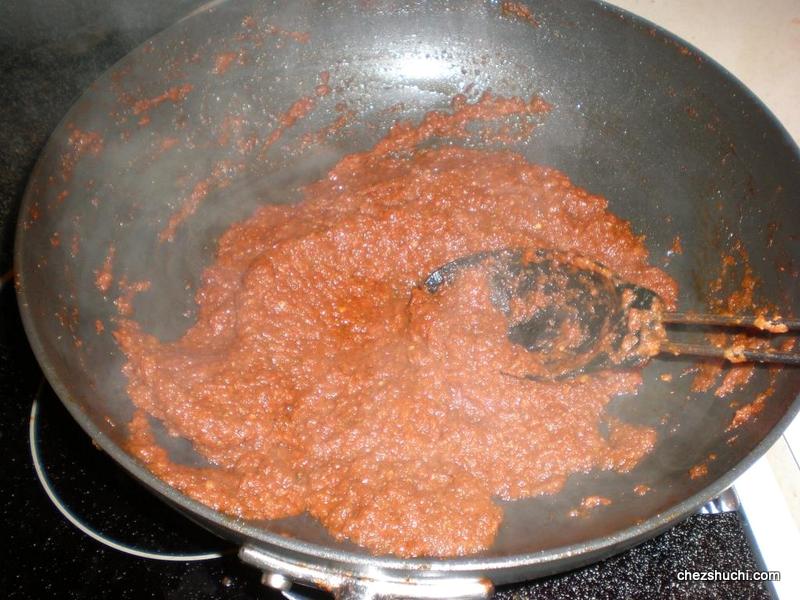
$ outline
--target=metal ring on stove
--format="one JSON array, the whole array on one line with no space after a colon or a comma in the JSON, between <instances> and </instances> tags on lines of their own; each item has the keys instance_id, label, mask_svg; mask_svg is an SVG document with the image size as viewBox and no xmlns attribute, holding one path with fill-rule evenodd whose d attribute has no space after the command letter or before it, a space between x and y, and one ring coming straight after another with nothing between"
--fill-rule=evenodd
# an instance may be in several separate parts
<instances>
[{"instance_id":1,"label":"metal ring on stove","mask_svg":"<svg viewBox=\"0 0 800 600\"><path fill-rule=\"evenodd\" d=\"M218 552L213 552L193 554L160 554L135 548L106 537L94 530L75 516L56 494L43 468L39 454L36 433L36 425L38 414L38 401L41 394L42 386L41 384L32 404L29 423L29 438L32 461L37 476L45 492L51 501L63 516L74 526L88 536L104 545L121 552L142 558L165 561L180 562L200 561L219 558L223 555Z\"/></svg>"}]
</instances>

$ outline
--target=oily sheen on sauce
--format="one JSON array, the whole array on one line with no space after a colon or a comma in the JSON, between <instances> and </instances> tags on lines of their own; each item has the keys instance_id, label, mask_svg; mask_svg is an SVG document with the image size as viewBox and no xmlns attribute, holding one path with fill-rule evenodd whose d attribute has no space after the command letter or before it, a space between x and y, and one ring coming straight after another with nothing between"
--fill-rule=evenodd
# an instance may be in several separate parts
<instances>
[{"instance_id":1,"label":"oily sheen on sauce","mask_svg":"<svg viewBox=\"0 0 800 600\"><path fill-rule=\"evenodd\" d=\"M467 272L442 294L431 295L416 286L431 270L462 255L505 247L544 247L577 252L604 263L624 279L657 291L668 307L674 306L677 284L662 271L648 264L648 251L627 222L608 212L606 200L573 185L563 172L530 163L516 152L449 145L419 147L431 138L465 139L469 120L517 115L527 119L549 109L541 100L502 99L486 95L473 104L457 98L451 112L429 113L419 125L398 124L371 151L346 156L321 180L306 187L302 203L265 206L220 236L216 261L206 270L197 295L198 319L182 338L167 344L141 330L134 319L121 319L114 335L127 357L128 393L138 409L130 426L129 450L167 483L213 508L245 518L276 519L306 512L319 520L336 539L348 539L376 553L406 557L468 555L491 547L504 513L496 501L558 493L570 475L598 469L628 472L654 447L655 431L607 417L603 411L614 395L635 393L642 380L638 371L594 373L578 380L552 382L530 381L502 374L509 364L526 365L527 351L506 339L506 318L491 304L485 276ZM160 419L171 433L185 437L214 466L198 468L173 463L153 439L149 417ZM610 434L600 433L603 420ZM493 129L508 138L506 128Z\"/></svg>"}]
</instances>

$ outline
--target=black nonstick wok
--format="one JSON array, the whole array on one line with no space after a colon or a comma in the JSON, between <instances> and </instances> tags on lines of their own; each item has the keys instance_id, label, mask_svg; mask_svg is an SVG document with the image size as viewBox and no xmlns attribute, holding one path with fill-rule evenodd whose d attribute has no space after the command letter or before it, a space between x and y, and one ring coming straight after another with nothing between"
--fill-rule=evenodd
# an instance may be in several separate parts
<instances>
[{"instance_id":1,"label":"black nonstick wok","mask_svg":"<svg viewBox=\"0 0 800 600\"><path fill-rule=\"evenodd\" d=\"M538 0L517 4L478 1L422 2L381 0L268 2L235 0L212 4L145 43L93 84L56 129L31 177L20 216L15 248L19 301L28 336L49 381L73 416L101 447L154 492L213 531L241 544L241 558L272 574L267 583L283 587L289 578L330 589L340 596L485 596L497 584L547 575L606 557L660 532L724 489L772 444L799 408L800 370L757 367L751 382L725 397L691 391L691 359L656 359L645 369L645 385L636 397L615 399L608 411L657 428L660 440L652 454L630 474L600 473L572 477L562 493L508 504L498 539L490 550L468 558L403 560L390 556L373 556L355 545L335 542L307 516L266 523L238 520L200 505L158 480L122 449L132 409L120 369L123 359L111 335L124 279L152 283L132 300L133 315L146 329L164 339L176 338L193 322L194 296L203 268L213 260L218 234L265 202L293 202L297 187L320 176L344 154L373 145L398 118L419 119L427 110L447 108L454 94L542 95L554 108L528 142L516 147L532 161L562 169L579 185L608 198L612 209L645 237L653 260L679 281L681 310L707 310L725 255L737 262L724 273L721 293L735 289L744 276L743 248L757 281L756 302L779 307L784 317L800 315L798 287L800 170L797 147L764 106L728 73L695 49L649 23L607 5L588 1ZM265 154L241 152L219 141L224 134L265 139L281 125L280 116L301 96L313 94L323 71L329 72L331 90L305 118L290 126ZM169 242L158 238L170 217L213 168L228 169L223 186L214 187ZM768 388L774 387L759 414L729 431L734 412ZM567 515L587 495L602 495L613 502L577 518ZM175 460L196 461L187 440L160 437ZM353 116L323 139L304 144L303 135L324 128L349 111ZM96 282L113 243L113 285L103 294ZM707 475L691 478L690 469L704 464ZM645 496L633 492L638 484L652 488ZM678 236L683 252L669 252Z\"/></svg>"}]
</instances>

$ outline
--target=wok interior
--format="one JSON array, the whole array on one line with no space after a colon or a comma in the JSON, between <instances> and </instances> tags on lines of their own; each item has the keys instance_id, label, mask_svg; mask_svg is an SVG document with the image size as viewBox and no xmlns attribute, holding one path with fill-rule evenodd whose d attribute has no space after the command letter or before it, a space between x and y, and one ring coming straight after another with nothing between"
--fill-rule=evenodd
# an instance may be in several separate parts
<instances>
[{"instance_id":1,"label":"wok interior","mask_svg":"<svg viewBox=\"0 0 800 600\"><path fill-rule=\"evenodd\" d=\"M682 310L704 310L709 283L718 276L722 258L741 239L759 282L756 298L778 305L787 316L800 314L796 275L800 246L797 221L789 219L800 192L797 154L783 132L747 93L709 61L685 52L669 37L602 5L553 1L529 3L541 26L502 15L496 2L404 3L293 2L281 7L255 2L226 3L172 27L111 70L129 69L121 79L106 75L82 97L54 135L32 177L22 215L35 204L43 208L37 221L20 230L18 267L23 279L23 307L38 355L65 402L83 411L86 421L119 445L132 412L120 370L122 358L110 334L96 334L95 319L107 322L117 313L113 302L100 295L93 282L112 242L115 246L114 277L152 281L151 290L136 297L134 319L165 340L177 337L193 322L194 296L203 268L213 260L218 234L265 202L296 201L298 186L318 178L343 155L372 146L398 118L419 119L427 110L448 108L451 97L466 90L472 99L488 88L498 95L542 96L555 107L529 141L515 148L533 162L551 165L567 173L578 185L609 199L611 209L645 236L653 264L662 265L676 235L680 237L684 253L672 256L666 270L679 281ZM783 371L762 413L736 431L737 439L729 444L732 403L746 404L767 387L768 373L761 366L746 388L722 399L689 391L692 376L682 376L691 361L659 358L645 369L645 383L638 396L617 398L608 411L658 429L658 447L631 474L597 473L572 477L562 493L508 504L496 545L483 556L504 556L538 551L601 538L650 518L701 491L738 464L790 410L800 386L798 370ZM302 95L312 94L322 71L329 71L334 92L280 139L264 164L251 164L226 187L211 193L170 243L158 241L158 234L187 193L228 151L213 142L226 115L242 115L256 122L263 139L270 134L277 116ZM117 117L119 81L139 97L155 97L177 83L189 82L194 88L182 103L167 102L152 111L149 127ZM103 134L105 148L99 157L80 161L69 183L49 181L67 147L68 124ZM301 517L257 524L260 530L359 553L358 547L333 541L313 519ZM234 41L247 15L290 31L310 31L309 43ZM342 100L358 114L357 121L323 143L301 148L300 136L332 123ZM248 61L218 76L210 73L216 54L234 45L247 49ZM567 515L587 495L607 496L613 504L576 519ZM177 460L194 461L188 442L162 435L160 439ZM185 140L178 151L157 156L153 149L166 134ZM80 348L54 313L78 309L74 325ZM712 454L707 477L690 480L688 470ZM56 230L62 240L79 239L80 251L72 258L68 242L55 247L49 240ZM632 491L640 483L654 490L641 498ZM65 187L71 194L63 204L54 200ZM671 383L658 378L672 373Z\"/></svg>"}]
</instances>

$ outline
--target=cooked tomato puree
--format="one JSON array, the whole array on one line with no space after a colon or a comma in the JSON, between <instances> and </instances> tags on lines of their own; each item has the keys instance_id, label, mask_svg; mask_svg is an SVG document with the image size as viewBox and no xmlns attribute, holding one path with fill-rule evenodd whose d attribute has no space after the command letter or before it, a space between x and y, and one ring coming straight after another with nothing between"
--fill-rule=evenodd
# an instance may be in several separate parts
<instances>
[{"instance_id":1,"label":"cooked tomato puree","mask_svg":"<svg viewBox=\"0 0 800 600\"><path fill-rule=\"evenodd\" d=\"M608 212L606 200L575 186L562 172L530 163L518 153L456 147L412 148L406 126L399 153L387 151L391 136L372 151L346 157L323 179L305 188L303 201L293 205L267 205L220 237L216 261L207 269L197 294L198 320L180 339L166 344L141 330L133 320L122 320L115 336L127 356L128 393L138 408L130 427L129 449L164 481L215 509L248 519L276 519L306 512L320 521L335 538L350 540L375 552L404 556L455 556L478 552L491 546L503 517L501 501L558 493L570 475L600 469L624 472L633 468L654 445L655 431L607 417L603 411L613 396L635 393L642 380L638 371L596 372L577 379L555 382L531 381L505 374L509 364L525 364L525 349L508 341L506 318L491 304L485 276L468 271L442 293L429 294L418 285L434 268L465 254L507 247L543 247L578 252L607 265L622 278L657 291L672 306L677 286L664 272L648 265L646 247L627 222ZM187 438L213 466L200 468L174 464L154 441L148 415L162 421L171 433Z\"/></svg>"}]
</instances>

